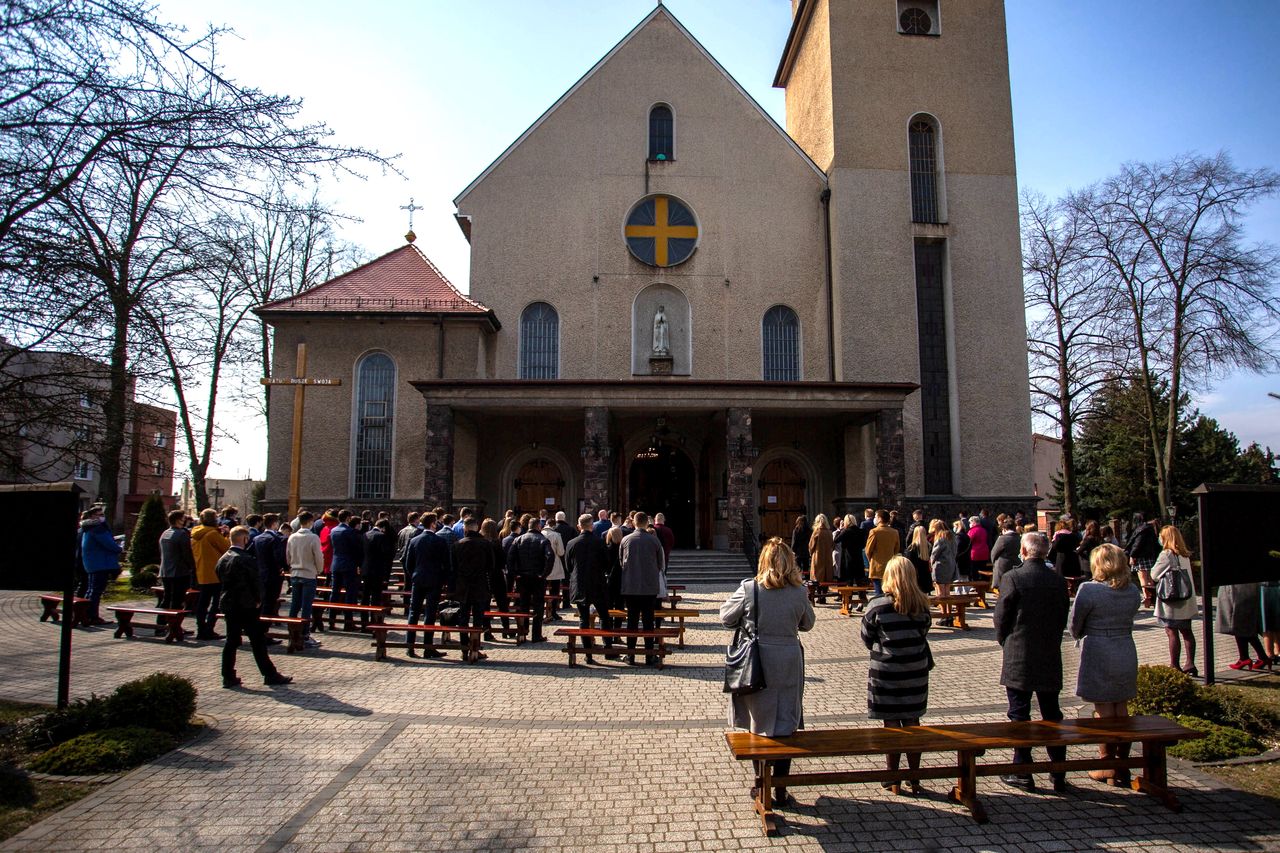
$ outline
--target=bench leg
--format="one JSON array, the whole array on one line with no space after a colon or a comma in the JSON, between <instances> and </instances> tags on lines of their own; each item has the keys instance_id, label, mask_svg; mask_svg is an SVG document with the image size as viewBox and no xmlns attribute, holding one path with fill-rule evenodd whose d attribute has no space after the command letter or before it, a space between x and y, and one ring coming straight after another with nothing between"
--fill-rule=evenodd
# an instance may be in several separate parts
<instances>
[{"instance_id":1,"label":"bench leg","mask_svg":"<svg viewBox=\"0 0 1280 853\"><path fill-rule=\"evenodd\" d=\"M387 656L387 631L375 631L375 661L385 660ZM412 637L412 632L408 632L410 637Z\"/></svg>"},{"instance_id":2,"label":"bench leg","mask_svg":"<svg viewBox=\"0 0 1280 853\"><path fill-rule=\"evenodd\" d=\"M972 751L959 751L957 759L957 783L948 796L948 800L961 804L967 808L976 822L981 823L987 823L988 819L985 810L976 795L976 753Z\"/></svg>"},{"instance_id":3,"label":"bench leg","mask_svg":"<svg viewBox=\"0 0 1280 853\"><path fill-rule=\"evenodd\" d=\"M678 619L679 634L678 637L678 648L684 649L685 645L684 639L685 633L685 617L681 616Z\"/></svg>"},{"instance_id":4,"label":"bench leg","mask_svg":"<svg viewBox=\"0 0 1280 853\"><path fill-rule=\"evenodd\" d=\"M288 623L287 627L288 637L288 643L286 650L289 654L300 652L304 649L304 641L305 637L303 625L294 623Z\"/></svg>"},{"instance_id":5,"label":"bench leg","mask_svg":"<svg viewBox=\"0 0 1280 853\"><path fill-rule=\"evenodd\" d=\"M966 605L962 603L956 605L957 625L961 630L969 630L966 620Z\"/></svg>"},{"instance_id":6,"label":"bench leg","mask_svg":"<svg viewBox=\"0 0 1280 853\"><path fill-rule=\"evenodd\" d=\"M567 644L566 648L569 661L569 665L571 668L576 666L576 654L577 650L576 643L576 635L572 635L567 636Z\"/></svg>"},{"instance_id":7,"label":"bench leg","mask_svg":"<svg viewBox=\"0 0 1280 853\"><path fill-rule=\"evenodd\" d=\"M778 830L776 816L772 810L772 766L770 761L761 761L760 783L759 790L755 803L755 807L761 819L763 834L768 836L777 834Z\"/></svg>"},{"instance_id":8,"label":"bench leg","mask_svg":"<svg viewBox=\"0 0 1280 853\"><path fill-rule=\"evenodd\" d=\"M51 619L56 623L60 620L56 602L51 602L42 600L43 611L38 621L44 622Z\"/></svg>"},{"instance_id":9,"label":"bench leg","mask_svg":"<svg viewBox=\"0 0 1280 853\"><path fill-rule=\"evenodd\" d=\"M1167 788L1167 777L1166 744L1162 742L1143 742L1143 775L1133 779L1130 784L1132 789L1154 796L1173 812L1182 812L1182 806L1175 796Z\"/></svg>"},{"instance_id":10,"label":"bench leg","mask_svg":"<svg viewBox=\"0 0 1280 853\"><path fill-rule=\"evenodd\" d=\"M312 630L316 632L324 632L323 613L321 610L313 608L312 615Z\"/></svg>"},{"instance_id":11,"label":"bench leg","mask_svg":"<svg viewBox=\"0 0 1280 853\"><path fill-rule=\"evenodd\" d=\"M114 634L115 638L127 637L133 639L132 620L133 614L128 612L116 611L118 626Z\"/></svg>"},{"instance_id":12,"label":"bench leg","mask_svg":"<svg viewBox=\"0 0 1280 853\"><path fill-rule=\"evenodd\" d=\"M165 617L167 624L167 632L165 638L165 642L169 644L175 643L181 641L183 637L182 627L183 615L178 614Z\"/></svg>"},{"instance_id":13,"label":"bench leg","mask_svg":"<svg viewBox=\"0 0 1280 853\"><path fill-rule=\"evenodd\" d=\"M666 653L665 638L659 637L657 641L658 661L657 667L660 670L664 668Z\"/></svg>"}]
</instances>

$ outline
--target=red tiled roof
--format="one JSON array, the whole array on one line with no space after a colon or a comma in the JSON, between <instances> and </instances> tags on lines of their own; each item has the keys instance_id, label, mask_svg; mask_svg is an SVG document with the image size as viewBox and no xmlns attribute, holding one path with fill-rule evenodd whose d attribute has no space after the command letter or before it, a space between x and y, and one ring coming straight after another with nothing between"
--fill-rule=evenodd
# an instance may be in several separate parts
<instances>
[{"instance_id":1,"label":"red tiled roof","mask_svg":"<svg viewBox=\"0 0 1280 853\"><path fill-rule=\"evenodd\" d=\"M258 312L384 312L407 313L492 314L487 307L461 293L415 245L407 244L361 266L295 296L267 303L259 307Z\"/></svg>"}]
</instances>

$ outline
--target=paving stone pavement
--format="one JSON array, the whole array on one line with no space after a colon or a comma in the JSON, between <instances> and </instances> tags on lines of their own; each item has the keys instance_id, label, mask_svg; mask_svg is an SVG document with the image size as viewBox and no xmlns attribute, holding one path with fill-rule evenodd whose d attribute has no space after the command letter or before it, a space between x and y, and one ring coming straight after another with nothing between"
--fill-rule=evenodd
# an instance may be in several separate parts
<instances>
[{"instance_id":1,"label":"paving stone pavement","mask_svg":"<svg viewBox=\"0 0 1280 853\"><path fill-rule=\"evenodd\" d=\"M559 644L491 647L483 664L413 660L394 649L388 662L374 662L368 636L329 631L319 652L272 655L296 683L283 689L262 687L245 648L240 659L244 690L220 689L220 643L169 645L153 639L115 640L108 628L74 632L72 695L108 692L121 682L162 669L192 677L200 691L199 711L211 724L200 738L107 786L1 845L0 850L295 851L687 851L740 849L826 851L1280 850L1280 808L1175 762L1169 777L1186 810L1174 815L1147 796L1096 784L1079 774L1068 797L1014 792L987 778L979 789L992 821L981 827L943 797L948 785L934 781L923 798L892 797L873 784L802 788L778 838L764 839L748 799L749 770L730 758L724 745L725 701L719 686L726 633L714 618L727 590L690 588L684 605L704 610L663 672L608 664L569 670ZM977 610L966 633L935 627L930 637L938 664L931 676L929 722L1003 720L1005 704L989 611ZM827 606L804 641L807 656L805 715L809 728L869 725L865 712L866 651L857 640L858 621ZM55 694L58 627L38 622L39 604L32 593L0 592L0 697L50 702ZM1142 662L1166 662L1165 636L1145 610L1135 633ZM1065 638L1066 713L1089 712L1072 694L1079 650ZM1222 676L1235 652L1219 645Z\"/></svg>"}]
</instances>

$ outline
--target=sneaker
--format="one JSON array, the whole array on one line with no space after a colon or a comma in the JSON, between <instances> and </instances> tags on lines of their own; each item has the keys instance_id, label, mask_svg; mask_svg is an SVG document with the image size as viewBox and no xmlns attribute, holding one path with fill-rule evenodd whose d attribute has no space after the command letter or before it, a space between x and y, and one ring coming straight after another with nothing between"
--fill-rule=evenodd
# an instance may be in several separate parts
<instances>
[{"instance_id":1,"label":"sneaker","mask_svg":"<svg viewBox=\"0 0 1280 853\"><path fill-rule=\"evenodd\" d=\"M309 636L303 640L303 648L318 648L322 646L321 642Z\"/></svg>"},{"instance_id":2,"label":"sneaker","mask_svg":"<svg viewBox=\"0 0 1280 853\"><path fill-rule=\"evenodd\" d=\"M1011 787L1030 792L1035 791L1035 784L1032 775L1021 775L1011 774L1000 777L1000 781L1006 785Z\"/></svg>"}]
</instances>

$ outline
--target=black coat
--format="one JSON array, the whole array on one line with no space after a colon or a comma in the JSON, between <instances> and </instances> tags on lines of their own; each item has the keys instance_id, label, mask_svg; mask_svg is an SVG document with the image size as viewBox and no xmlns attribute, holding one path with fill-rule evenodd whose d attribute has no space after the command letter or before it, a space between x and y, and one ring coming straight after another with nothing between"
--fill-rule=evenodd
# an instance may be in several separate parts
<instances>
[{"instance_id":1,"label":"black coat","mask_svg":"<svg viewBox=\"0 0 1280 853\"><path fill-rule=\"evenodd\" d=\"M489 584L490 594L496 598L502 606L506 604L505 594L508 590L508 583L505 573L506 553L501 542L494 540L487 540L494 557L493 567L489 577Z\"/></svg>"},{"instance_id":2,"label":"black coat","mask_svg":"<svg viewBox=\"0 0 1280 853\"><path fill-rule=\"evenodd\" d=\"M1161 550L1154 527L1150 522L1146 522L1135 530L1129 537L1124 550L1130 558L1154 561L1158 556Z\"/></svg>"},{"instance_id":3,"label":"black coat","mask_svg":"<svg viewBox=\"0 0 1280 853\"><path fill-rule=\"evenodd\" d=\"M1063 577L1078 577L1082 573L1080 557L1078 551L1082 541L1080 534L1069 531L1064 531L1056 533L1052 541L1049 557L1049 561Z\"/></svg>"},{"instance_id":4,"label":"black coat","mask_svg":"<svg viewBox=\"0 0 1280 853\"><path fill-rule=\"evenodd\" d=\"M578 536L568 544L565 555L566 569L569 573L571 601L575 604L594 604L599 609L607 608L609 601L608 585L610 561L610 550L602 538L590 532Z\"/></svg>"},{"instance_id":5,"label":"black coat","mask_svg":"<svg viewBox=\"0 0 1280 853\"><path fill-rule=\"evenodd\" d=\"M396 538L376 527L365 534L365 553L362 567L363 577L372 581L381 582L389 579L396 550Z\"/></svg>"},{"instance_id":6,"label":"black coat","mask_svg":"<svg viewBox=\"0 0 1280 853\"><path fill-rule=\"evenodd\" d=\"M561 537L563 542L566 546L574 538L578 535L578 531L570 524L566 521L558 521L554 523L553 528Z\"/></svg>"},{"instance_id":7,"label":"black coat","mask_svg":"<svg viewBox=\"0 0 1280 853\"><path fill-rule=\"evenodd\" d=\"M238 546L233 546L219 558L215 567L215 571L222 586L221 593L221 607L224 612L237 614L251 612L256 613L261 609L262 595L262 586L257 562L252 553Z\"/></svg>"},{"instance_id":8,"label":"black coat","mask_svg":"<svg viewBox=\"0 0 1280 853\"><path fill-rule=\"evenodd\" d=\"M447 541L431 531L424 531L412 539L406 551L404 566L406 576L414 585L445 586L451 578L452 572L450 547Z\"/></svg>"},{"instance_id":9,"label":"black coat","mask_svg":"<svg viewBox=\"0 0 1280 853\"><path fill-rule=\"evenodd\" d=\"M863 581L866 577L866 571L863 562L863 551L865 547L867 538L867 531L857 526L846 526L835 532L833 538L834 544L841 550L840 575L844 581Z\"/></svg>"},{"instance_id":10,"label":"black coat","mask_svg":"<svg viewBox=\"0 0 1280 853\"><path fill-rule=\"evenodd\" d=\"M970 553L972 543L967 533L963 531L955 534L956 554L956 563L960 578L972 578L972 567Z\"/></svg>"},{"instance_id":11,"label":"black coat","mask_svg":"<svg viewBox=\"0 0 1280 853\"><path fill-rule=\"evenodd\" d=\"M460 602L468 604L486 604L490 598L489 580L494 564L494 554L491 544L477 532L471 532L453 546L453 558L456 575L455 590L457 598Z\"/></svg>"},{"instance_id":12,"label":"black coat","mask_svg":"<svg viewBox=\"0 0 1280 853\"><path fill-rule=\"evenodd\" d=\"M513 541L508 551L507 566L509 574L517 576L545 578L554 568L555 556L549 541L538 532L526 532Z\"/></svg>"},{"instance_id":13,"label":"black coat","mask_svg":"<svg viewBox=\"0 0 1280 853\"><path fill-rule=\"evenodd\" d=\"M1062 688L1063 676L1061 644L1068 617L1069 603L1066 581L1041 559L1030 559L1003 575L994 615L997 639L1003 648L1003 661L1000 684L1019 690L1059 692Z\"/></svg>"}]
</instances>

